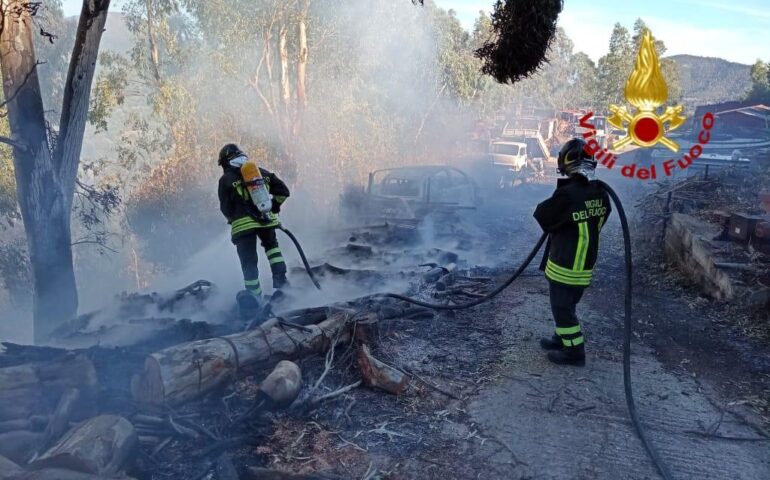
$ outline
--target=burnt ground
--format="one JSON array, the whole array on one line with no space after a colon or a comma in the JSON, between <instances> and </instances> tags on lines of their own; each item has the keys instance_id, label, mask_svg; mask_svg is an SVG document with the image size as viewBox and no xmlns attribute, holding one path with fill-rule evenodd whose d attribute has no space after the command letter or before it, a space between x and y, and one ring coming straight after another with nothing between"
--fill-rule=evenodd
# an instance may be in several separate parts
<instances>
[{"instance_id":1,"label":"burnt ground","mask_svg":"<svg viewBox=\"0 0 770 480\"><path fill-rule=\"evenodd\" d=\"M143 478L217 479L216 462L221 451L228 452L239 471L251 466L341 478L636 479L659 478L633 431L624 400L621 359L623 282L622 243L616 215L605 230L595 282L578 309L586 331L589 359L585 369L552 366L546 362L536 340L552 332L546 282L534 264L514 285L492 301L475 308L428 319L396 319L382 322L374 355L412 376L405 394L394 396L360 387L333 398L310 410L304 408L235 420L237 414L249 407L260 375L242 380L233 389L176 411L209 430L213 438L236 440L218 442L205 438L192 442L173 441L155 456L145 449L135 476ZM636 263L634 315L637 329L633 350L633 385L641 419L677 479L770 479L770 444L767 402L770 397L770 347L743 334L732 310L700 298L656 262ZM536 201L550 194L552 186L526 184L488 203L473 219L482 234L474 247L509 260L490 268L470 268L469 276L489 276L499 280L527 253L540 233L530 215ZM319 388L320 393L330 392L360 379L349 346L338 347L332 369ZM312 386L323 370L324 357L315 356L301 361L305 383ZM629 201L634 194L621 179L611 181Z\"/></svg>"}]
</instances>

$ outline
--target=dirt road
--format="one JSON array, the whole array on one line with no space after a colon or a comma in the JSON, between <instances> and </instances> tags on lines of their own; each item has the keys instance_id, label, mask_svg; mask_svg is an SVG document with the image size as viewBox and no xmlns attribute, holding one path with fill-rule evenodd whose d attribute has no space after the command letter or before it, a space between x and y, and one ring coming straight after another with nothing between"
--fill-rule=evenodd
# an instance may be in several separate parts
<instances>
[{"instance_id":1,"label":"dirt road","mask_svg":"<svg viewBox=\"0 0 770 480\"><path fill-rule=\"evenodd\" d=\"M579 310L586 334L589 359L586 369L558 367L547 364L536 340L551 333L546 280L538 276L525 278L475 315L474 324L499 331L498 355L490 369L490 380L468 398L464 423L473 445L473 454L459 463L467 468L444 472L456 478L633 479L659 478L629 422L622 386L621 344L622 320L622 242L616 217L602 243L602 255L593 288L589 289ZM632 372L638 409L644 424L677 479L770 479L770 442L759 418L749 409L742 408L738 390L725 389L724 381L740 381L734 375L764 376L766 389L768 376L768 350L742 342L742 355L736 355L734 337L727 326L720 332L711 329L709 317L688 307L677 291L650 291L635 281L638 293L634 314L646 339L634 344ZM522 257L532 237L531 223L520 206L511 205L511 227L522 234L508 236L509 242L521 242L521 248L510 248ZM707 342L690 338L705 334L713 337ZM533 193L549 194L551 188L535 188ZM715 342L708 351L697 349Z\"/></svg>"}]
</instances>

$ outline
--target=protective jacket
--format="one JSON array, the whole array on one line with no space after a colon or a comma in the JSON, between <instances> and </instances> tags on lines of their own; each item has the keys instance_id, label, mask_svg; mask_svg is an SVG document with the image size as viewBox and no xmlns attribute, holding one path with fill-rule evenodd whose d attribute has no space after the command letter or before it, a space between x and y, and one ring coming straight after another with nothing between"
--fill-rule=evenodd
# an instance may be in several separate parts
<instances>
[{"instance_id":1,"label":"protective jacket","mask_svg":"<svg viewBox=\"0 0 770 480\"><path fill-rule=\"evenodd\" d=\"M260 172L273 199L273 207L266 220L261 219L250 197L248 190L244 184L239 169L234 167L227 167L219 181L218 190L221 211L231 226L232 239L235 239L254 229L263 228L273 228L279 225L278 213L281 205L289 196L290 192L287 186L277 175L264 169L260 168Z\"/></svg>"},{"instance_id":2,"label":"protective jacket","mask_svg":"<svg viewBox=\"0 0 770 480\"><path fill-rule=\"evenodd\" d=\"M586 287L590 285L592 277L592 270L597 259L599 236L601 230L611 212L609 196L597 181L589 181L580 175L565 179L560 179L557 183L557 189L551 197L538 205L533 215L544 231L550 234L541 268L550 281L577 287Z\"/></svg>"}]
</instances>

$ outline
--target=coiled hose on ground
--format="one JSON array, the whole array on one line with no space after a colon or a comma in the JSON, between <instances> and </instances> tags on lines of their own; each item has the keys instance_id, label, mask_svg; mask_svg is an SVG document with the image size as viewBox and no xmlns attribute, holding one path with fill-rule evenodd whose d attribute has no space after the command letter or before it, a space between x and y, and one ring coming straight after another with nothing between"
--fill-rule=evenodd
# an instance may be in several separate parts
<instances>
[{"instance_id":1,"label":"coiled hose on ground","mask_svg":"<svg viewBox=\"0 0 770 480\"><path fill-rule=\"evenodd\" d=\"M632 314L632 260L630 231L627 218L621 202L615 191L603 181L598 182L606 190L616 208L620 219L624 243L624 268L625 272L624 293L624 320L623 365L624 391L629 415L636 432L652 462L665 480L673 480L673 476L654 445L650 441L638 416L632 390L631 377L631 342L633 333ZM507 280L483 297L470 302L456 305L433 304L394 293L384 293L379 296L386 298L392 298L416 305L437 310L460 310L470 308L481 304L495 297L513 283L529 265L536 256L547 238L548 234L544 233L520 266ZM308 274L317 288L321 289L311 270L301 246L295 236L288 230L283 227L279 227L294 243L299 253Z\"/></svg>"}]
</instances>

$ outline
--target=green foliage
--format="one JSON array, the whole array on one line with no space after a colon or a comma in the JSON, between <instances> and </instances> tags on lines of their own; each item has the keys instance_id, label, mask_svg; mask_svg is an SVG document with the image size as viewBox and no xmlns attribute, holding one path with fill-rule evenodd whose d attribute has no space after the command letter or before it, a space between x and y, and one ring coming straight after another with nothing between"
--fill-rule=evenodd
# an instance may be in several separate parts
<instances>
[{"instance_id":1,"label":"green foliage","mask_svg":"<svg viewBox=\"0 0 770 480\"><path fill-rule=\"evenodd\" d=\"M7 298L10 303L15 306L24 306L30 297L29 293L32 283L30 267L24 236L16 232L3 231L5 237L3 242L0 242L0 287L4 289L7 293Z\"/></svg>"},{"instance_id":2,"label":"green foliage","mask_svg":"<svg viewBox=\"0 0 770 480\"><path fill-rule=\"evenodd\" d=\"M619 23L615 24L610 40L608 53L599 59L597 73L598 86L596 100L596 104L605 109L607 105L614 104L619 105L625 103L624 92L626 82L634 67L637 53L643 37L648 28L641 19L637 19L633 26L634 33L632 37L626 28ZM677 63L672 59L662 57L666 51L664 41L655 39L655 45L661 64L661 70L668 86L669 96L669 102L679 102L683 95Z\"/></svg>"},{"instance_id":3,"label":"green foliage","mask_svg":"<svg viewBox=\"0 0 770 480\"><path fill-rule=\"evenodd\" d=\"M635 54L628 30L620 24L616 23L610 38L608 53L599 59L597 76L598 82L598 87L596 105L624 104L624 87L627 79L632 71Z\"/></svg>"},{"instance_id":4,"label":"green foliage","mask_svg":"<svg viewBox=\"0 0 770 480\"><path fill-rule=\"evenodd\" d=\"M112 52L107 51L101 54L99 58L100 63L104 70L102 74L98 75L94 83L88 115L88 121L95 126L95 133L108 131L108 121L114 109L124 104L129 75L127 71L130 67L125 58Z\"/></svg>"},{"instance_id":5,"label":"green foliage","mask_svg":"<svg viewBox=\"0 0 770 480\"><path fill-rule=\"evenodd\" d=\"M16 221L20 219L20 215L16 198L16 187L14 170L11 147L5 144L0 144L0 222L12 225ZM9 126L6 118L0 118L0 135L4 136L8 136L9 132Z\"/></svg>"},{"instance_id":6,"label":"green foliage","mask_svg":"<svg viewBox=\"0 0 770 480\"><path fill-rule=\"evenodd\" d=\"M21 224L21 216L16 197L16 184L11 146L0 144L0 309L5 307L4 303L10 303L16 306L22 306L26 300L30 298L29 293L31 285L29 262L26 250L26 243ZM3 117L0 120L0 135L8 137L10 129L7 118Z\"/></svg>"},{"instance_id":7,"label":"green foliage","mask_svg":"<svg viewBox=\"0 0 770 480\"><path fill-rule=\"evenodd\" d=\"M745 98L748 101L770 104L770 64L759 60L751 67L750 75L751 81L751 87Z\"/></svg>"}]
</instances>

